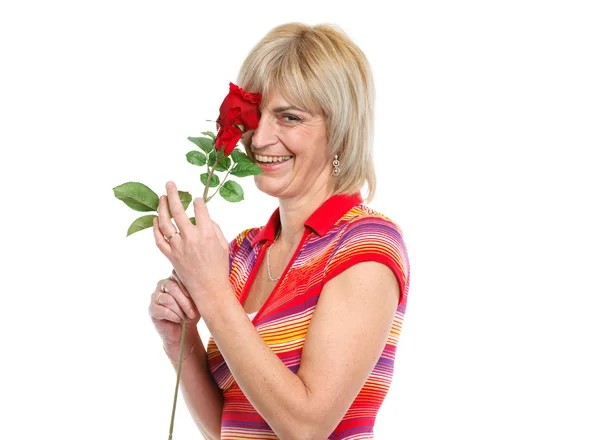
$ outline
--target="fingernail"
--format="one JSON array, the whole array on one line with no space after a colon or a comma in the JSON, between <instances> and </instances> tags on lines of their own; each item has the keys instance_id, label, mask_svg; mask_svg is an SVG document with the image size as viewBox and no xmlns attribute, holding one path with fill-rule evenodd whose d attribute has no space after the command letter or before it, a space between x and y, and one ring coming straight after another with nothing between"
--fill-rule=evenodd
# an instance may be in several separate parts
<instances>
[{"instance_id":1,"label":"fingernail","mask_svg":"<svg viewBox=\"0 0 600 440\"><path fill-rule=\"evenodd\" d=\"M195 316L195 311L192 307L190 310L189 308L188 315L190 318L194 318Z\"/></svg>"}]
</instances>

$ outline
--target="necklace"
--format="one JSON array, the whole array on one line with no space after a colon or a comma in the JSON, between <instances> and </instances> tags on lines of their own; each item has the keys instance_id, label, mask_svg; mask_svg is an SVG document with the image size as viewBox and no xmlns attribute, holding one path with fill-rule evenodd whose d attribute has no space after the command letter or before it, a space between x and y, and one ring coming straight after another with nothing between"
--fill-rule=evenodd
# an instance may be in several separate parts
<instances>
[{"instance_id":1,"label":"necklace","mask_svg":"<svg viewBox=\"0 0 600 440\"><path fill-rule=\"evenodd\" d=\"M278 229L278 232L274 240L273 244L268 247L267 252L267 268L269 280L272 282L278 281L281 277L275 278L273 278L271 274L270 261L270 254L271 248L274 244L279 236L280 231Z\"/></svg>"}]
</instances>

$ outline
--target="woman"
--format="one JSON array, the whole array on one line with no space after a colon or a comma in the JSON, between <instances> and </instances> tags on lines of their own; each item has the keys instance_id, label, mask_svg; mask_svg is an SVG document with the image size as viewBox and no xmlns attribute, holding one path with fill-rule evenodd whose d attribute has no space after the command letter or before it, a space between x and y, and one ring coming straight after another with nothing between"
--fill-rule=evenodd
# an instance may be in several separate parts
<instances>
[{"instance_id":1,"label":"woman","mask_svg":"<svg viewBox=\"0 0 600 440\"><path fill-rule=\"evenodd\" d=\"M363 53L344 33L331 26L293 23L274 28L254 47L242 66L236 83L246 91L262 93L259 127L242 138L248 155L265 170L254 179L259 190L279 199L279 206L263 227L247 229L228 244L200 198L194 201L197 227L189 222L179 201L175 184L167 184L167 197L160 197L159 221L154 227L157 246L175 264L172 276L158 283L148 308L168 356L177 367L182 317L189 316L182 368L181 391L200 431L208 439L314 439L373 438L374 419L391 384L395 351L406 304L410 270L401 231L392 221L364 204L359 190L367 182L370 200L376 185L371 152L372 142L374 91L369 65ZM195 326L202 315L211 334L206 351ZM169 220L169 207L177 225Z\"/></svg>"}]
</instances>

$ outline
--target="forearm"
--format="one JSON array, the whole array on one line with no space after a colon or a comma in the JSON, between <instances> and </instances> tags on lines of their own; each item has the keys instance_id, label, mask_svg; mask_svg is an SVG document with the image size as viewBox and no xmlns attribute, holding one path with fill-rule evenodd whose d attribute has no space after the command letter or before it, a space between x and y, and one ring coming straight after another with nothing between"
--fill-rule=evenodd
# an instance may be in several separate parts
<instances>
[{"instance_id":1,"label":"forearm","mask_svg":"<svg viewBox=\"0 0 600 440\"><path fill-rule=\"evenodd\" d=\"M197 331L188 330L185 338L184 359L181 370L180 388L187 406L200 432L208 439L220 439L222 410L223 406L223 392L214 381L208 367L206 350ZM179 347L164 348L171 361L179 361ZM172 362L176 373L177 371L177 362ZM186 353L190 354L185 359Z\"/></svg>"},{"instance_id":2,"label":"forearm","mask_svg":"<svg viewBox=\"0 0 600 440\"><path fill-rule=\"evenodd\" d=\"M309 394L302 380L285 365L257 333L239 302L231 291L231 295L222 295L218 301L207 301L202 314L208 328L236 381L252 405L271 427L278 437L284 439L311 438L314 427L313 415L310 409Z\"/></svg>"}]
</instances>

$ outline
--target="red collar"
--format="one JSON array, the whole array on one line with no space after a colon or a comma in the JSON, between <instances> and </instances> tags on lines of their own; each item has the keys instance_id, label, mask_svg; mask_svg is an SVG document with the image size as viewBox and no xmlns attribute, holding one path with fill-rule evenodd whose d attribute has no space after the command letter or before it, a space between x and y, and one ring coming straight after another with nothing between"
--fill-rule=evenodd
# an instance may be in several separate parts
<instances>
[{"instance_id":1,"label":"red collar","mask_svg":"<svg viewBox=\"0 0 600 440\"><path fill-rule=\"evenodd\" d=\"M363 202L360 192L351 195L343 194L333 195L317 208L309 218L305 221L304 225L309 227L322 237L333 225L339 219L353 207ZM273 213L266 224L255 237L252 241L253 247L262 240L267 240L269 243L274 241L276 232L280 224L279 207Z\"/></svg>"}]
</instances>

